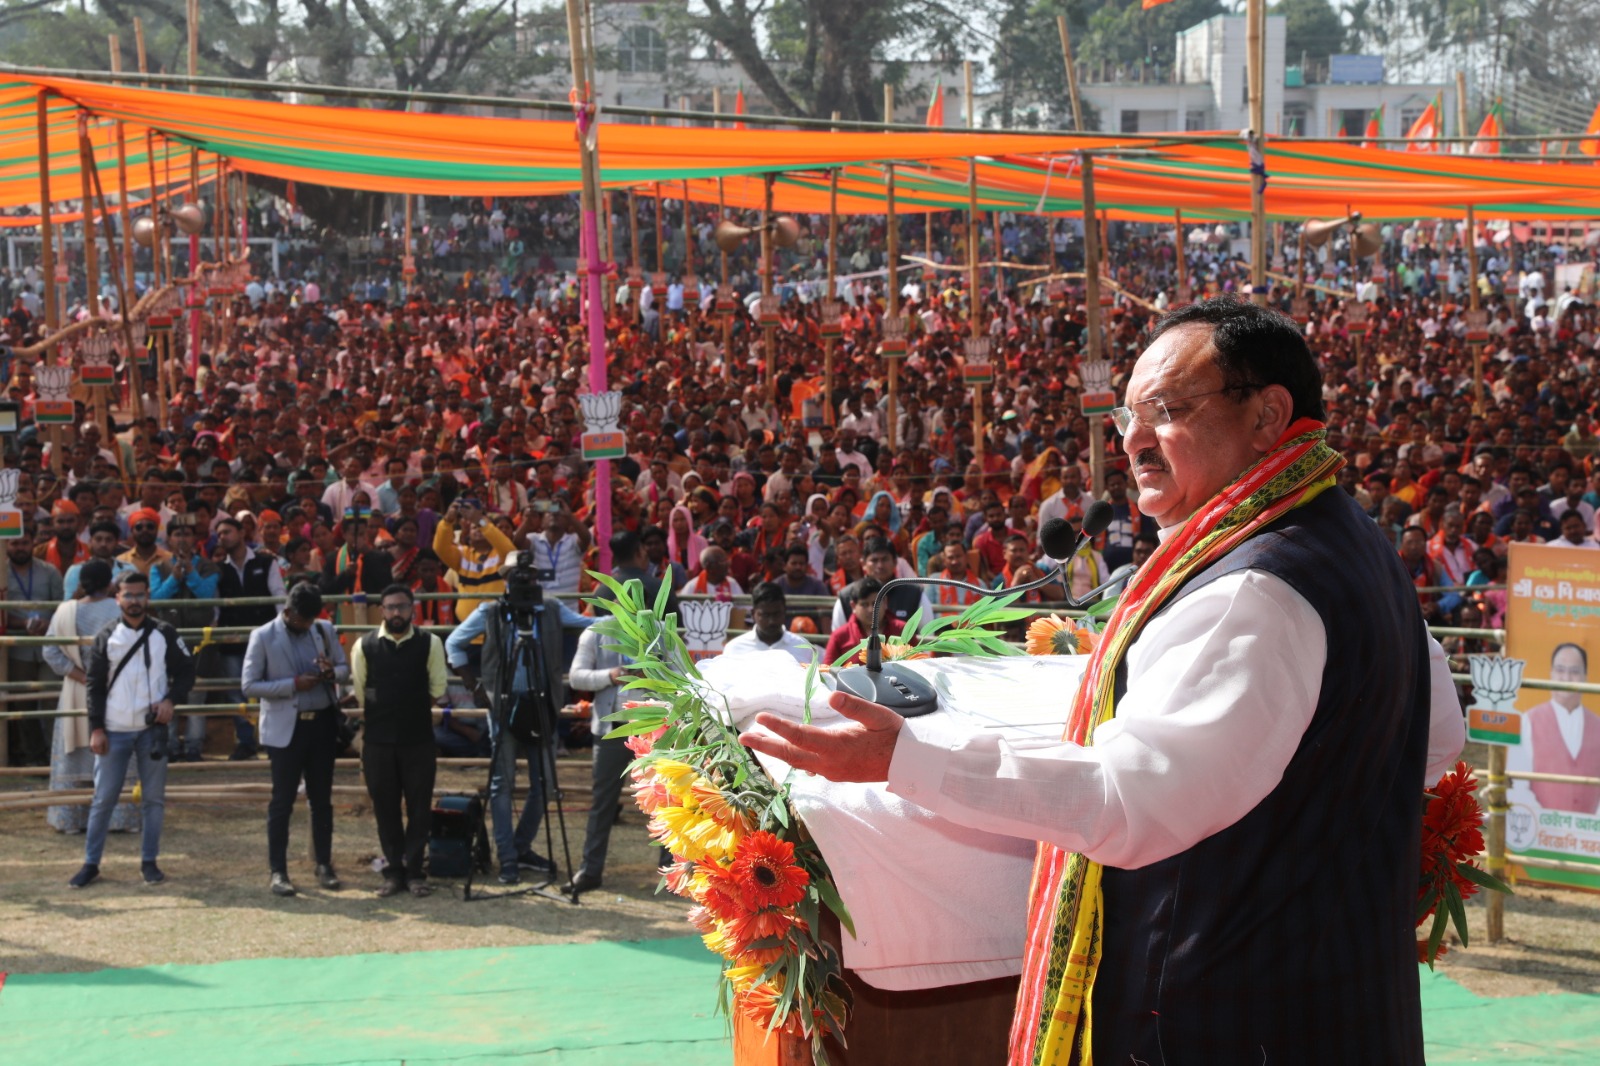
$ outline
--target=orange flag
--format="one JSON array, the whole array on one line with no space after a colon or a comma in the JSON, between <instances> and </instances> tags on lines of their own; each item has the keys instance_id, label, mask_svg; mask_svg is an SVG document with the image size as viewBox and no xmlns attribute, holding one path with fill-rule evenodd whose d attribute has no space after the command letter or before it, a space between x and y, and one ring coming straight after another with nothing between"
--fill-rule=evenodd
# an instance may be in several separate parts
<instances>
[{"instance_id":1,"label":"orange flag","mask_svg":"<svg viewBox=\"0 0 1600 1066\"><path fill-rule=\"evenodd\" d=\"M736 95L734 112L737 116L746 114L746 107L744 89L741 81ZM746 129L745 123L737 122L733 125L735 129Z\"/></svg>"},{"instance_id":2,"label":"orange flag","mask_svg":"<svg viewBox=\"0 0 1600 1066\"><path fill-rule=\"evenodd\" d=\"M1384 108L1381 106L1370 113L1364 131L1363 148L1372 148L1377 147L1377 140L1382 136L1381 129L1381 122Z\"/></svg>"},{"instance_id":3,"label":"orange flag","mask_svg":"<svg viewBox=\"0 0 1600 1066\"><path fill-rule=\"evenodd\" d=\"M1497 103L1486 116L1469 150L1469 154L1501 155L1501 142L1499 138L1505 133L1499 114L1499 107Z\"/></svg>"},{"instance_id":4,"label":"orange flag","mask_svg":"<svg viewBox=\"0 0 1600 1066\"><path fill-rule=\"evenodd\" d=\"M943 127L945 123L944 108L944 101L941 81L937 78L926 114L924 125L934 127Z\"/></svg>"},{"instance_id":5,"label":"orange flag","mask_svg":"<svg viewBox=\"0 0 1600 1066\"><path fill-rule=\"evenodd\" d=\"M1406 146L1406 151L1434 152L1437 146L1432 142L1443 134L1438 109L1435 103L1430 103L1424 111L1412 125L1406 135L1409 142Z\"/></svg>"},{"instance_id":6,"label":"orange flag","mask_svg":"<svg viewBox=\"0 0 1600 1066\"><path fill-rule=\"evenodd\" d=\"M1592 156L1600 155L1600 140L1586 139L1579 142L1580 151L1584 154ZM1584 132L1591 134L1600 133L1600 105L1597 106Z\"/></svg>"},{"instance_id":7,"label":"orange flag","mask_svg":"<svg viewBox=\"0 0 1600 1066\"><path fill-rule=\"evenodd\" d=\"M1170 0L1142 0L1142 8L1147 10L1165 3L1170 2Z\"/></svg>"}]
</instances>

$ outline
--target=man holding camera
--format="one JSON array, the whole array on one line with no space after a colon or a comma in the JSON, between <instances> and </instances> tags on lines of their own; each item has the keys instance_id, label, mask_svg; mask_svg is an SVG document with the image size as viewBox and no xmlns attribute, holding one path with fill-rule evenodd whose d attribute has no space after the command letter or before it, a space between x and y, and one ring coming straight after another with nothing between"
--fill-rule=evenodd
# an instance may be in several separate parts
<instances>
[{"instance_id":1,"label":"man holding camera","mask_svg":"<svg viewBox=\"0 0 1600 1066\"><path fill-rule=\"evenodd\" d=\"M240 680L245 697L260 700L260 737L270 759L272 788L267 823L271 892L285 898L298 892L286 873L289 826L295 799L303 780L310 812L316 878L322 888L333 891L342 887L331 863L332 833L331 791L338 740L338 685L350 681L349 665L331 623L318 619L323 606L320 590L308 581L292 587L280 616L250 633Z\"/></svg>"},{"instance_id":2,"label":"man holding camera","mask_svg":"<svg viewBox=\"0 0 1600 1066\"><path fill-rule=\"evenodd\" d=\"M490 807L501 884L517 884L523 868L550 881L556 877L555 863L532 849L544 812L544 759L553 751L556 716L562 694L563 626L586 627L594 621L571 610L563 601L544 601L539 574L525 551L504 571L505 593L497 599L483 602L451 633L445 644L449 665L486 695L493 759L489 783ZM525 754L529 773L529 793L522 815L513 823L513 786L518 753ZM474 667L469 660L469 648L482 637L481 667Z\"/></svg>"},{"instance_id":3,"label":"man holding camera","mask_svg":"<svg viewBox=\"0 0 1600 1066\"><path fill-rule=\"evenodd\" d=\"M68 883L78 889L96 882L112 811L117 805L130 760L136 760L142 796L141 874L146 885L160 884L165 878L157 863L164 812L168 726L176 704L186 702L195 679L194 659L173 626L148 616L149 580L144 574L132 569L121 575L116 596L122 617L99 632L85 656L87 699L92 751L95 755L94 794L87 823L84 864Z\"/></svg>"},{"instance_id":4,"label":"man holding camera","mask_svg":"<svg viewBox=\"0 0 1600 1066\"><path fill-rule=\"evenodd\" d=\"M364 715L362 765L386 865L378 897L387 897L408 889L415 897L430 895L423 864L431 826L432 796L438 755L433 735L432 706L444 703L448 683L443 645L437 635L421 632L411 623L415 605L411 591L404 584L392 584L381 592L382 626L352 646L352 683ZM402 821L402 798L407 818Z\"/></svg>"}]
</instances>

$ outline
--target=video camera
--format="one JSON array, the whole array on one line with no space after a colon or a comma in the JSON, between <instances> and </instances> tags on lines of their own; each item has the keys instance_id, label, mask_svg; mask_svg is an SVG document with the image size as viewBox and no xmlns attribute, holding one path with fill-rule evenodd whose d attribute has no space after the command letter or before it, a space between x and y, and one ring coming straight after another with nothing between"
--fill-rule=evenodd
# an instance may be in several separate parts
<instances>
[{"instance_id":1,"label":"video camera","mask_svg":"<svg viewBox=\"0 0 1600 1066\"><path fill-rule=\"evenodd\" d=\"M529 615L543 603L543 596L541 580L545 575L541 570L533 565L532 551L519 552L515 562L503 571L505 582L505 590L502 596L502 604L517 616Z\"/></svg>"}]
</instances>

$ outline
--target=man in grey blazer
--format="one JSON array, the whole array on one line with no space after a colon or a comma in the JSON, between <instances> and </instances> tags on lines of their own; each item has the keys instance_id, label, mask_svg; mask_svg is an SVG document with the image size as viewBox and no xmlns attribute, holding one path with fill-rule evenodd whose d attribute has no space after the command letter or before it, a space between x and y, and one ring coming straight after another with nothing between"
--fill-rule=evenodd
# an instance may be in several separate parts
<instances>
[{"instance_id":1,"label":"man in grey blazer","mask_svg":"<svg viewBox=\"0 0 1600 1066\"><path fill-rule=\"evenodd\" d=\"M296 795L303 779L308 803L318 885L330 891L342 887L331 862L332 832L331 792L337 744L339 685L350 682L349 663L331 624L318 618L323 600L316 586L303 581L291 588L280 616L250 633L240 684L246 697L260 700L259 738L270 759L272 788L266 821L272 893L282 897L294 896L297 890L286 873L289 824Z\"/></svg>"}]
</instances>

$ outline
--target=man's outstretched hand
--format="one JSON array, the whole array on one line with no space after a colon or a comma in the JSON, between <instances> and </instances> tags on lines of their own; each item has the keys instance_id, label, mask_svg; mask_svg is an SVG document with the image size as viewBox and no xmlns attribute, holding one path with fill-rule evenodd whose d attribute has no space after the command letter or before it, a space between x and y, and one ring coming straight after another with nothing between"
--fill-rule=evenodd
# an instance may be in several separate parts
<instances>
[{"instance_id":1,"label":"man's outstretched hand","mask_svg":"<svg viewBox=\"0 0 1600 1066\"><path fill-rule=\"evenodd\" d=\"M779 758L798 770L811 772L837 782L885 782L903 718L891 710L844 692L833 692L828 704L851 722L845 725L826 727L799 724L782 717L766 713L756 715L753 729L740 735L741 743L753 750Z\"/></svg>"}]
</instances>

